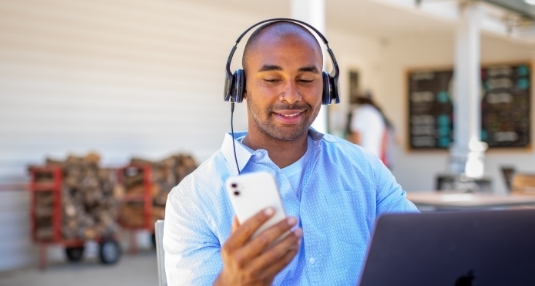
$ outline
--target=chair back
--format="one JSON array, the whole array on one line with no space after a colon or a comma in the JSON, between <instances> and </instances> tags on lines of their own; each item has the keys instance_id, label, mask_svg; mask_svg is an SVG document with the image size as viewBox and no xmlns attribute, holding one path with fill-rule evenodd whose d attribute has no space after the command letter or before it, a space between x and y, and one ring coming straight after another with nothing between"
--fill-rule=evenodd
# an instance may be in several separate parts
<instances>
[{"instance_id":1,"label":"chair back","mask_svg":"<svg viewBox=\"0 0 535 286\"><path fill-rule=\"evenodd\" d=\"M162 286L167 286L167 282L165 268L165 264L163 244L163 236L164 224L164 220L157 220L155 223L155 236L157 256L158 275L159 285Z\"/></svg>"}]
</instances>

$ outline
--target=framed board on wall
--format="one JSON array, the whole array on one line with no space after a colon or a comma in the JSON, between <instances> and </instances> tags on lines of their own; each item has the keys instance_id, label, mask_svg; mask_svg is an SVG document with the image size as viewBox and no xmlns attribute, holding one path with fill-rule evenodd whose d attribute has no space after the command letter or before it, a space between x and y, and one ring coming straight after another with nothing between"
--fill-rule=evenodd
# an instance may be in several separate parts
<instances>
[{"instance_id":1,"label":"framed board on wall","mask_svg":"<svg viewBox=\"0 0 535 286\"><path fill-rule=\"evenodd\" d=\"M487 143L490 149L511 148L531 148L531 66L526 63L485 66L481 70L481 140ZM451 69L417 70L409 71L408 76L408 129L409 147L413 150L437 150L449 148L454 139L453 132L453 102L455 98L453 76L453 70Z\"/></svg>"}]
</instances>

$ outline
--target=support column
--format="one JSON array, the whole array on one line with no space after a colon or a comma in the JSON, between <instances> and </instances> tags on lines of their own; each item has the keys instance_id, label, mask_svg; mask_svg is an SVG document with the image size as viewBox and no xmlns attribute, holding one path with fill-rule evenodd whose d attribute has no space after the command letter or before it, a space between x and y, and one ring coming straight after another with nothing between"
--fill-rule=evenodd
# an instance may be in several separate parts
<instances>
[{"instance_id":1,"label":"support column","mask_svg":"<svg viewBox=\"0 0 535 286\"><path fill-rule=\"evenodd\" d=\"M325 33L325 0L291 0L291 18L304 21L313 26L324 35ZM322 106L322 107L316 119L312 125L313 128L322 133L327 133L327 106ZM323 61L325 67L326 51L323 51ZM316 37L322 46L323 46L322 40Z\"/></svg>"},{"instance_id":2,"label":"support column","mask_svg":"<svg viewBox=\"0 0 535 286\"><path fill-rule=\"evenodd\" d=\"M481 115L481 107L480 40L480 29L479 24L481 13L479 6L475 3L467 3L462 9L460 22L456 34L455 62L454 77L455 86L454 91L454 143L450 150L450 165L451 171L455 174L462 174L472 178L481 178L484 173L484 154L488 144L480 141Z\"/></svg>"}]
</instances>

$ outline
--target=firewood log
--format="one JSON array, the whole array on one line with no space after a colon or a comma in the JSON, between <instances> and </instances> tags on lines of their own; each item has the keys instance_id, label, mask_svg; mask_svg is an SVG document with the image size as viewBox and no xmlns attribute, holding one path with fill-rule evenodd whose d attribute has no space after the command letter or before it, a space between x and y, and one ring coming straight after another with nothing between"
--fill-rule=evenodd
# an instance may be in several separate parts
<instances>
[{"instance_id":1,"label":"firewood log","mask_svg":"<svg viewBox=\"0 0 535 286\"><path fill-rule=\"evenodd\" d=\"M90 153L84 156L69 155L65 160L59 160L47 158L45 163L49 166L58 166L62 168L63 178L61 194L61 232L64 239L94 239L101 236L113 234L117 229L116 219L118 212L117 199L113 196L116 188L116 171L108 168L99 168L100 156L95 153ZM49 192L41 192L36 193L36 207L34 211L37 218L36 223L36 235L43 238L52 237L52 216L55 197ZM38 172L35 183L49 183L53 182L52 172Z\"/></svg>"}]
</instances>

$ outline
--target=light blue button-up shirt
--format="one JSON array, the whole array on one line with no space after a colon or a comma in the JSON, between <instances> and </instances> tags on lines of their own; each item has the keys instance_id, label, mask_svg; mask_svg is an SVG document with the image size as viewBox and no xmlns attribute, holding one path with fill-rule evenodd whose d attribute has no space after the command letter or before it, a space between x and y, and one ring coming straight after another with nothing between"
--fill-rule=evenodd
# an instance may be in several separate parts
<instances>
[{"instance_id":1,"label":"light blue button-up shirt","mask_svg":"<svg viewBox=\"0 0 535 286\"><path fill-rule=\"evenodd\" d=\"M252 151L236 141L236 154L241 173L267 171L275 176L287 214L298 218L303 234L301 248L293 261L275 277L274 285L356 285L360 277L375 221L380 214L390 212L417 212L416 207L406 199L405 193L389 171L376 156L353 144L328 134L324 135L310 128L309 135L313 140L313 149L303 173L299 200L289 182L278 167L269 158L266 150ZM164 236L165 262L168 284L173 285L211 285L222 269L220 249L230 234L234 213L224 188L226 178L237 175L231 135L227 134L221 149L200 166L170 192L166 206ZM246 133L236 133L237 138Z\"/></svg>"}]
</instances>

